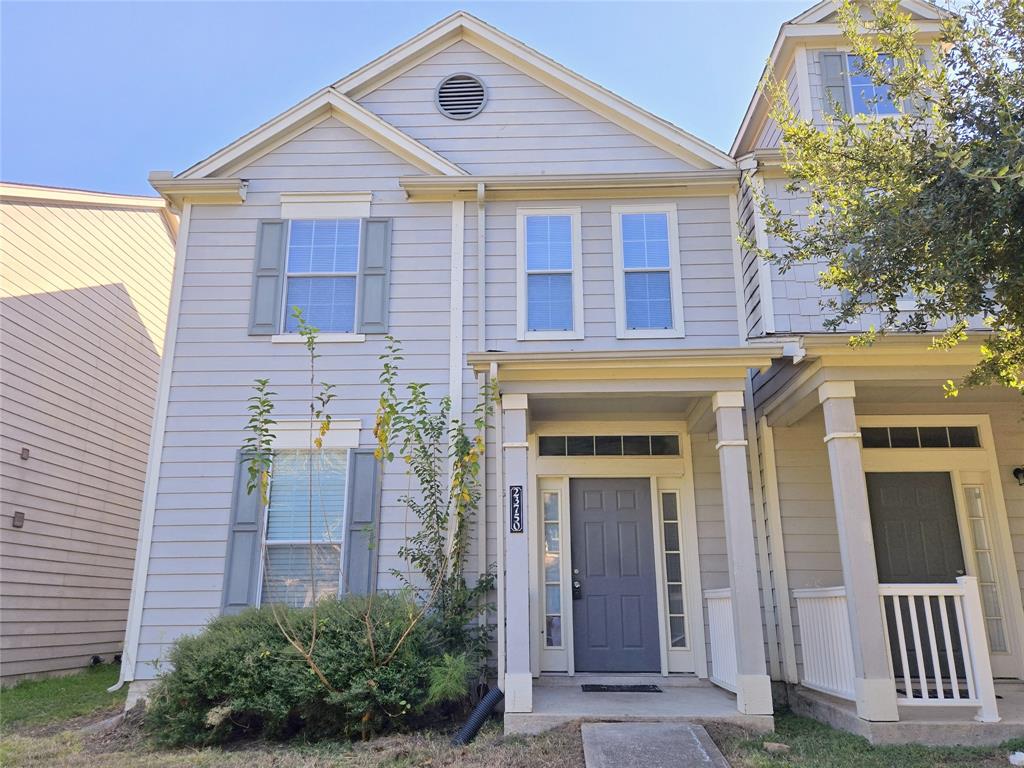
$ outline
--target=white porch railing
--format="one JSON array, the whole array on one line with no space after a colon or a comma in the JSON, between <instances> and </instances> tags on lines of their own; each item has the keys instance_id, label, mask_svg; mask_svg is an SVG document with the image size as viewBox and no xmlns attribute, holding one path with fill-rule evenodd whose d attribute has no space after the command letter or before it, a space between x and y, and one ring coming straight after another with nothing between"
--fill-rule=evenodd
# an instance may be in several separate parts
<instances>
[{"instance_id":1,"label":"white porch railing","mask_svg":"<svg viewBox=\"0 0 1024 768\"><path fill-rule=\"evenodd\" d=\"M713 683L735 693L737 677L736 645L732 606L731 588L714 590L705 590L704 595L708 613L709 637L711 652L711 671L710 678Z\"/></svg>"},{"instance_id":2,"label":"white porch railing","mask_svg":"<svg viewBox=\"0 0 1024 768\"><path fill-rule=\"evenodd\" d=\"M998 715L984 620L976 577L963 576L954 584L912 585L881 585L880 593L890 637L890 667L893 671L899 705L962 705L979 707L978 720L998 721Z\"/></svg>"},{"instance_id":3,"label":"white porch railing","mask_svg":"<svg viewBox=\"0 0 1024 768\"><path fill-rule=\"evenodd\" d=\"M955 584L889 584L880 586L880 600L888 637L890 667L899 705L970 706L978 708L977 720L989 723L999 720L979 590L975 577L960 577ZM852 645L844 587L834 588L795 590L801 632L804 666L802 685L848 699L854 699L854 677Z\"/></svg>"},{"instance_id":4,"label":"white porch railing","mask_svg":"<svg viewBox=\"0 0 1024 768\"><path fill-rule=\"evenodd\" d=\"M793 590L798 610L804 666L802 684L807 687L850 700L855 699L855 677L852 642L847 611L845 589L839 587Z\"/></svg>"}]
</instances>

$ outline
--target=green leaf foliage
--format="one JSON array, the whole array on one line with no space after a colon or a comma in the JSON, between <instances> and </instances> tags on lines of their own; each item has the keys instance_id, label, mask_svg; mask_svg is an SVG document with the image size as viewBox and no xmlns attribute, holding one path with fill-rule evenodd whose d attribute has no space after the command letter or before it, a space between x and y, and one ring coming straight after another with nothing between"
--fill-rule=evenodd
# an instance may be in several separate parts
<instances>
[{"instance_id":1,"label":"green leaf foliage","mask_svg":"<svg viewBox=\"0 0 1024 768\"><path fill-rule=\"evenodd\" d=\"M772 117L782 129L782 160L799 213L785 213L755 184L753 188L766 222L765 230L779 248L752 248L785 271L802 262L820 266L820 284L828 290L826 328L841 331L866 314L878 323L859 339L865 343L892 331L935 334L933 347L947 349L968 339L967 328L984 323L977 364L959 384L966 386L1000 384L1024 393L1024 30L1024 3L1019 0L965 0L944 24L941 38L928 44L916 34L910 15L894 0L871 0L868 14L861 14L861 2L845 1L838 16L853 55L863 58L863 69L876 83L887 85L898 113L880 117L847 114L833 103L834 115L814 121L801 118L789 103L785 83L768 79L763 85L773 104ZM915 296L917 308L907 311L899 300ZM886 67L880 53L891 54L895 65Z\"/></svg>"},{"instance_id":2,"label":"green leaf foliage","mask_svg":"<svg viewBox=\"0 0 1024 768\"><path fill-rule=\"evenodd\" d=\"M281 739L300 733L310 738L338 735L352 737L414 724L423 718L436 718L466 703L471 666L464 655L444 653L445 643L436 621L428 617L409 630L410 618L420 609L407 594L321 600L315 615L318 639L314 652L315 662L334 690L328 690L279 628L278 621L285 620L301 644L312 636L313 609L261 608L214 620L201 634L178 639L167 660L174 668L159 679L151 697L145 725L156 741L165 745L201 745L219 743L245 735Z\"/></svg>"}]
</instances>

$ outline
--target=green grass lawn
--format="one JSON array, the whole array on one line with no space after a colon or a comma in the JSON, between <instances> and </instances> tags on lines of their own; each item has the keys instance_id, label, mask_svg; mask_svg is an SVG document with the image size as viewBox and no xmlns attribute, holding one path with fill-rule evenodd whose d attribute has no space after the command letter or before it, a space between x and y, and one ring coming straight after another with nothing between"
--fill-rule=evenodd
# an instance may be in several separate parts
<instances>
[{"instance_id":1,"label":"green grass lawn","mask_svg":"<svg viewBox=\"0 0 1024 768\"><path fill-rule=\"evenodd\" d=\"M776 733L753 738L734 728L709 727L710 732L734 768L985 768L1009 765L1007 757L1010 752L1024 749L1024 736L994 748L928 747L914 745L872 746L863 738L831 728L816 721L789 714L776 716ZM764 742L776 742L788 745L791 751L783 754L770 754L763 747Z\"/></svg>"},{"instance_id":2,"label":"green grass lawn","mask_svg":"<svg viewBox=\"0 0 1024 768\"><path fill-rule=\"evenodd\" d=\"M47 725L121 706L127 694L127 686L114 693L109 693L105 690L116 683L118 678L118 666L105 664L92 667L72 675L25 681L0 691L0 729L6 730L11 726L28 726Z\"/></svg>"}]
</instances>

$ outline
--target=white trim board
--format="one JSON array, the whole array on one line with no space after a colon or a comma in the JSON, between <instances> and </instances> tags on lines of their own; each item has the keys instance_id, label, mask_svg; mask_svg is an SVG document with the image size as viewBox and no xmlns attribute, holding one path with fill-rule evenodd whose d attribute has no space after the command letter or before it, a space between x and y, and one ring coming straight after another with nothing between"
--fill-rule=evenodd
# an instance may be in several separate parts
<instances>
[{"instance_id":1,"label":"white trim board","mask_svg":"<svg viewBox=\"0 0 1024 768\"><path fill-rule=\"evenodd\" d=\"M191 220L191 203L186 202L183 206L175 252L175 263L155 408L151 429L145 483L140 515L137 545L119 681L112 687L115 691L125 682L134 681L153 534L157 496L178 327L188 238Z\"/></svg>"},{"instance_id":2,"label":"white trim board","mask_svg":"<svg viewBox=\"0 0 1024 768\"><path fill-rule=\"evenodd\" d=\"M516 323L518 340L584 339L584 308L581 207L555 207L550 208L518 208L516 213ZM567 216L571 217L572 245L572 271L571 275L572 293L573 329L564 331L559 330L533 331L528 329L528 284L526 266L526 218L532 216Z\"/></svg>"},{"instance_id":3,"label":"white trim board","mask_svg":"<svg viewBox=\"0 0 1024 768\"><path fill-rule=\"evenodd\" d=\"M466 175L465 171L396 128L346 96L331 88L324 88L198 163L178 175L176 180L204 178L215 175L230 175L328 117L333 117L426 173L441 175Z\"/></svg>"},{"instance_id":4,"label":"white trim board","mask_svg":"<svg viewBox=\"0 0 1024 768\"><path fill-rule=\"evenodd\" d=\"M614 295L617 338L682 338L685 334L683 312L680 245L680 237L678 219L678 209L675 203L645 204L612 206L611 211ZM638 213L663 213L667 216L668 233L670 294L673 324L671 328L661 329L630 329L626 327L625 278L621 215Z\"/></svg>"}]
</instances>

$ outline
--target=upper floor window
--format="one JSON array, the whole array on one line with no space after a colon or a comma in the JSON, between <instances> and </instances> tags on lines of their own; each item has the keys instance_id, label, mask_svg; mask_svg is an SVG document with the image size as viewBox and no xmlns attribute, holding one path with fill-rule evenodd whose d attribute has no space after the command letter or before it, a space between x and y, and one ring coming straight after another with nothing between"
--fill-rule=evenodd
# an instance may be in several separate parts
<instances>
[{"instance_id":1,"label":"upper floor window","mask_svg":"<svg viewBox=\"0 0 1024 768\"><path fill-rule=\"evenodd\" d=\"M869 73L863 71L863 61L862 57L842 52L824 52L821 57L822 75L824 94L823 105L825 112L830 114L834 112L836 105L845 112L861 115L891 115L897 112L896 106L890 98L888 86L874 81ZM890 54L879 54L878 61L885 70L894 66L894 57Z\"/></svg>"},{"instance_id":2,"label":"upper floor window","mask_svg":"<svg viewBox=\"0 0 1024 768\"><path fill-rule=\"evenodd\" d=\"M519 339L583 338L580 209L519 210L517 218L518 289L517 334Z\"/></svg>"},{"instance_id":3,"label":"upper floor window","mask_svg":"<svg viewBox=\"0 0 1024 768\"><path fill-rule=\"evenodd\" d=\"M677 212L674 205L613 208L612 212L617 331L618 337L671 337L683 335L683 326L679 272L680 266Z\"/></svg>"},{"instance_id":4,"label":"upper floor window","mask_svg":"<svg viewBox=\"0 0 1024 768\"><path fill-rule=\"evenodd\" d=\"M870 75L862 70L862 57L848 54L848 70L853 112L857 114L869 114L880 115L895 114L897 110L889 95L889 85L875 83ZM883 69L890 70L893 65L893 57L889 54L879 54L878 60Z\"/></svg>"},{"instance_id":5,"label":"upper floor window","mask_svg":"<svg viewBox=\"0 0 1024 768\"><path fill-rule=\"evenodd\" d=\"M287 248L284 317L284 329L288 334L297 331L297 322L292 316L293 307L300 307L306 321L321 331L327 333L353 333L356 325L356 300L359 266L360 242L360 221L356 219L331 220L319 219L315 220L295 220L290 223Z\"/></svg>"}]
</instances>

